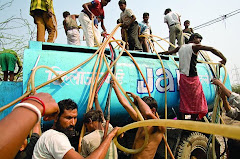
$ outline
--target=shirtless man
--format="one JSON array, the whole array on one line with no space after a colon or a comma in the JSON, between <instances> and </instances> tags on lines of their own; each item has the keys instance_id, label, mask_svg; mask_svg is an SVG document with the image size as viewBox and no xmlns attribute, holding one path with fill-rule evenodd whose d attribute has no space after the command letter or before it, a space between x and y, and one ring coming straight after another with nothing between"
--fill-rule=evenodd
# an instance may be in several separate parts
<instances>
[{"instance_id":1,"label":"shirtless man","mask_svg":"<svg viewBox=\"0 0 240 159\"><path fill-rule=\"evenodd\" d=\"M165 127L159 126L161 127L149 126L146 128L148 129L149 137L148 145L144 148L142 152L135 154L132 155L132 159L153 159L157 150L158 146L160 143L162 139L163 134L165 131ZM140 97L130 92L126 92L134 99L134 103L139 107L140 111L143 116L145 120L150 119L159 119L156 115L157 109L158 108L156 100L154 98L146 96L141 99ZM119 101L129 114L134 121L138 121L139 119L137 115L137 113L124 97L121 93L114 81L112 81L113 83L113 87L117 96ZM143 144L145 139L145 135L144 128L140 127L137 131L134 142L133 147L133 149L137 149L141 147L142 147Z\"/></svg>"}]
</instances>

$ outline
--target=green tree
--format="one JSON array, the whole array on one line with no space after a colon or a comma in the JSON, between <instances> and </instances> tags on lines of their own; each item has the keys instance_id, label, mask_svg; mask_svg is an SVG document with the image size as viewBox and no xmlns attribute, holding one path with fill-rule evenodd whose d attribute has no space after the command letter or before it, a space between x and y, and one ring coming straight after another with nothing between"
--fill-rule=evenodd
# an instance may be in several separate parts
<instances>
[{"instance_id":1,"label":"green tree","mask_svg":"<svg viewBox=\"0 0 240 159\"><path fill-rule=\"evenodd\" d=\"M36 27L31 25L28 21L27 19L23 18L21 10L19 12L19 16L9 16L9 17L5 14L4 14L7 9L13 5L14 0L10 0L9 2L4 2L0 1L0 14L6 16L5 20L0 22L0 45L1 51L3 48L10 49L16 51L21 59L22 61L23 57L23 52L28 46L28 41L33 39L36 35ZM22 80L22 72L18 78L18 82ZM0 76L2 77L2 72L0 72Z\"/></svg>"},{"instance_id":2,"label":"green tree","mask_svg":"<svg viewBox=\"0 0 240 159\"><path fill-rule=\"evenodd\" d=\"M237 93L240 94L240 85L239 84L237 85L233 85L232 87L232 91Z\"/></svg>"}]
</instances>

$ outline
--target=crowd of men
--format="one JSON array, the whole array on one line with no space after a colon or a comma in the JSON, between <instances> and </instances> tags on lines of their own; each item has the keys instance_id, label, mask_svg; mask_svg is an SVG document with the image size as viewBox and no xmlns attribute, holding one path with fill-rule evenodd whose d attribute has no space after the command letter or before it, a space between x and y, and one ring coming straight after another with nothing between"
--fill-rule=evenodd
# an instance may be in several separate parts
<instances>
[{"instance_id":1,"label":"crowd of men","mask_svg":"<svg viewBox=\"0 0 240 159\"><path fill-rule=\"evenodd\" d=\"M63 159L74 158L82 158L86 157L93 158L118 158L117 148L111 139L117 134L118 127L113 128L111 124L107 124L109 128L107 134L104 138L104 128L106 124L103 114L96 95L95 100L95 104L96 110L91 110L85 114L78 114L78 107L76 103L70 99L65 99L57 103L52 99L51 95L44 93L39 93L24 100L15 106L13 112L4 119L0 121L0 130L2 134L0 148L0 158L14 158L18 159L29 158L47 158ZM201 45L202 36L198 33L194 33L192 28L189 28L190 21L184 21L185 30L182 30L180 16L169 8L164 11L164 22L169 26L169 39L172 44L166 52L162 52L163 55L179 53L180 86L179 90L180 94L180 102L179 111L183 115L179 118L184 119L186 114L190 114L192 120L201 120L208 112L207 102L196 70L197 58L200 50L210 51L221 59L220 63L226 65L226 59L220 51L212 47ZM107 32L104 23L104 8L112 0L94 0L83 5L83 11L78 15L71 15L67 10L63 14L64 19L63 24L69 45L80 45L79 27L76 20L78 18L84 33L87 45L91 47L100 41L101 34L106 36ZM117 23L122 23L121 29L122 39L128 42L128 49L149 52L149 47L147 37L139 38L139 35L151 35L152 31L148 21L149 17L149 13L144 13L142 22L138 23L134 14L131 9L126 8L127 4L125 0L120 0L118 3L121 13ZM52 0L31 0L30 15L34 17L34 22L37 26L37 41L45 42L45 31L48 30L48 37L47 42L54 42L57 36L57 28L56 17L54 13ZM154 158L156 152L165 131L165 127L159 127L149 126L147 129L149 136L149 140L147 145L142 152L132 155L132 158ZM235 119L239 119L239 108L240 96L230 91L217 79L213 79L212 83L219 86L222 91L221 95L227 115ZM141 98L133 93L127 92L134 100L145 120L152 119L158 119L157 110L158 106L156 100L151 97L145 97ZM9 50L4 50L0 55L0 60L4 75L4 80L7 81L9 74L11 82L13 80L16 61L19 67L18 74L21 69L22 65L16 53ZM75 128L78 115L83 115L83 122L87 129L88 133L82 140L81 153L79 154L72 145L70 140L75 134ZM115 92L119 101L129 114L134 121L138 121L139 118L137 113L123 96L114 81L111 81ZM143 146L145 133L143 128L139 128L136 134L133 146L134 150ZM39 123L42 115L45 120L55 120L52 128L48 130L41 135ZM33 133L28 144L26 142L26 138L30 131L34 126ZM190 34L190 38L184 41L183 32ZM98 32L98 23L101 23L102 33ZM14 121L19 120L20 124L15 128ZM174 47L176 39L178 43L178 47ZM14 130L18 130L18 134L14 134ZM235 104L235 108L232 108L231 104ZM230 104L228 103L227 98L230 98Z\"/></svg>"},{"instance_id":2,"label":"crowd of men","mask_svg":"<svg viewBox=\"0 0 240 159\"><path fill-rule=\"evenodd\" d=\"M76 45L80 45L80 41L79 28L82 28L83 32L83 36L86 42L87 46L92 47L99 43L101 35L104 36L107 34L106 28L104 24L105 15L104 11L104 7L108 5L111 0L94 0L87 3L82 4L83 9L79 15L71 15L67 10L63 14L64 19L63 24L67 38L68 44ZM151 27L149 23L149 13L143 13L143 22L137 22L136 17L131 9L127 8L127 4L126 0L119 0L118 4L121 11L120 17L117 21L117 23L122 23L122 27L121 31L122 39L128 43L128 49L140 51L149 52L149 45L146 37L139 38L139 35L151 35L152 33ZM37 41L45 42L45 30L47 30L49 35L48 36L47 42L54 42L57 36L57 30L56 17L54 13L53 5L52 0L45 1L41 0L31 0L30 14L34 19L34 21L37 26ZM164 21L168 25L170 34L169 35L170 42L174 45L176 40L178 40L178 45L180 46L184 43L183 36L183 31L181 27L181 22L179 13L172 12L170 8L167 8L164 13L165 14ZM98 23L101 23L102 33L98 30ZM174 48L171 44L168 50L172 50ZM76 19L78 19L81 26L79 27L77 23ZM183 30L189 33L189 29L185 29ZM189 20L187 24L190 24ZM92 21L94 24L93 26Z\"/></svg>"},{"instance_id":3,"label":"crowd of men","mask_svg":"<svg viewBox=\"0 0 240 159\"><path fill-rule=\"evenodd\" d=\"M101 43L101 36L106 36L107 34L106 28L104 24L105 13L104 12L104 7L108 5L111 0L94 0L87 3L82 4L83 9L79 15L73 14L72 15L67 11L63 12L63 24L66 36L67 36L67 43L71 45L80 45L80 34L79 29L82 28L83 32L83 38L85 39L87 46L92 47L97 45ZM127 4L126 0L119 0L118 4L121 11L120 17L117 21L117 23L122 23L121 30L122 41L123 40L127 42L126 49L139 51L150 52L151 45L149 40L152 33L151 27L149 23L149 13L143 13L143 22L137 22L134 14L131 9L127 8ZM57 37L57 27L56 16L54 12L53 1L51 0L31 0L30 9L30 14L33 18L34 22L37 26L37 41L45 42L45 41L53 43ZM178 42L179 47L184 43L183 32L189 33L193 33L192 29L188 27L190 23L187 19L185 27L182 31L181 24L180 16L178 13L172 12L169 7L164 13L165 15L164 22L168 24L169 30L170 43L169 50L173 50L176 39ZM0 64L4 73L4 81L14 81L14 76L20 73L22 66L21 62L16 52L12 50L4 49L0 53ZM98 23L101 23L102 32L101 34L98 28ZM17 73L14 73L16 62L18 65L18 69ZM45 40L45 34L47 30L48 36L47 40ZM77 22L77 18L80 23L80 27ZM142 38L138 36L143 35ZM187 42L187 39L184 40Z\"/></svg>"}]
</instances>

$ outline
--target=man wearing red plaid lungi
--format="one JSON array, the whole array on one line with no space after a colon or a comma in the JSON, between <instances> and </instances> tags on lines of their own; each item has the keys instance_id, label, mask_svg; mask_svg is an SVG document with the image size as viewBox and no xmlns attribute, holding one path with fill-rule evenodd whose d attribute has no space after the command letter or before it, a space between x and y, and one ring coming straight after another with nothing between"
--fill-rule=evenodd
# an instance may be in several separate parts
<instances>
[{"instance_id":1,"label":"man wearing red plaid lungi","mask_svg":"<svg viewBox=\"0 0 240 159\"><path fill-rule=\"evenodd\" d=\"M201 45L202 36L197 33L195 33L190 36L188 45L187 43L171 51L167 51L162 53L165 54L172 54L178 52L179 56L179 61L180 79L179 83L180 101L179 111L182 113L182 118L185 119L185 114L190 114L192 120L196 120L200 119L206 115L208 111L208 108L206 100L197 72L196 66L197 62L197 57L200 49L201 50L210 51L214 54L222 59L220 63L224 64L226 63L226 59L222 53L216 49L212 47Z\"/></svg>"}]
</instances>

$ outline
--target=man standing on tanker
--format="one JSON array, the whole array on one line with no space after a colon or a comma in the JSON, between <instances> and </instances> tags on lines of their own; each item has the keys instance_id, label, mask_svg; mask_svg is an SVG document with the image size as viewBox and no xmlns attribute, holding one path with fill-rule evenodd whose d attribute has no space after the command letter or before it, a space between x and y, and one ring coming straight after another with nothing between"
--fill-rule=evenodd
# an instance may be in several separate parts
<instances>
[{"instance_id":1,"label":"man standing on tanker","mask_svg":"<svg viewBox=\"0 0 240 159\"><path fill-rule=\"evenodd\" d=\"M169 28L169 38L170 44L171 42L174 46L175 44L176 38L177 40L178 46L184 45L183 44L183 30L182 32L181 24L180 15L174 12L172 12L170 8L169 8L165 10L164 15L165 15L164 18L164 23L168 23L167 24ZM168 50L170 51L174 49L175 48L171 45L169 45L169 49Z\"/></svg>"},{"instance_id":2,"label":"man standing on tanker","mask_svg":"<svg viewBox=\"0 0 240 159\"><path fill-rule=\"evenodd\" d=\"M63 19L64 17L63 24L64 28L67 38L67 43L71 45L80 45L80 35L77 22L76 23L76 18L77 18L80 16L75 14L71 15L68 11L64 11L66 12L63 12Z\"/></svg>"},{"instance_id":3,"label":"man standing on tanker","mask_svg":"<svg viewBox=\"0 0 240 159\"><path fill-rule=\"evenodd\" d=\"M54 13L53 4L53 0L31 0L30 11L30 15L34 18L34 22L37 26L37 41L40 41L45 42L45 32L47 29L49 36L48 34L48 38L47 42L51 42L53 43L57 37L57 26L56 17Z\"/></svg>"},{"instance_id":4,"label":"man standing on tanker","mask_svg":"<svg viewBox=\"0 0 240 159\"><path fill-rule=\"evenodd\" d=\"M168 54L179 53L179 64L180 78L179 85L180 101L179 110L182 114L182 118L185 119L185 114L191 114L192 121L193 120L198 120L200 119L207 114L208 110L207 102L197 73L197 69L196 67L197 61L197 57L199 53L200 50L210 51L211 52L222 59L220 63L224 64L226 63L226 59L222 53L216 49L212 47L201 45L202 36L198 33L194 33L190 36L189 43L185 44L171 51L162 52L162 54Z\"/></svg>"},{"instance_id":5,"label":"man standing on tanker","mask_svg":"<svg viewBox=\"0 0 240 159\"><path fill-rule=\"evenodd\" d=\"M92 18L93 20L95 16L101 16L101 26L103 30L103 34L106 34L107 32L104 23L105 14L104 11L104 7L112 0L100 0L102 1L97 0L93 0L93 1L86 3L85 3L82 5L83 9L79 15L79 21L81 24L84 34L86 41L87 46L92 47L94 46L94 38L93 29L95 28L92 28ZM95 39L95 41L101 42L100 41L100 39ZM97 35L95 36L99 37L101 36Z\"/></svg>"}]
</instances>

